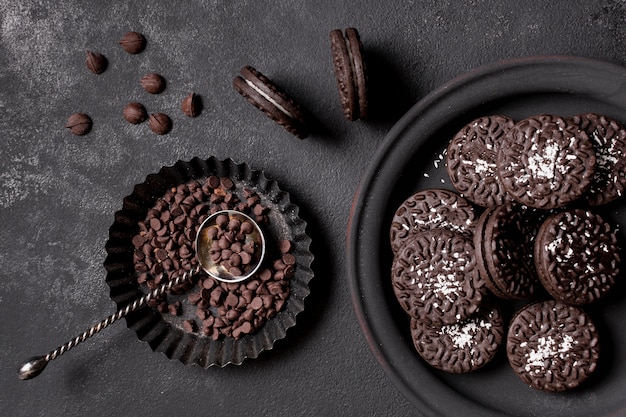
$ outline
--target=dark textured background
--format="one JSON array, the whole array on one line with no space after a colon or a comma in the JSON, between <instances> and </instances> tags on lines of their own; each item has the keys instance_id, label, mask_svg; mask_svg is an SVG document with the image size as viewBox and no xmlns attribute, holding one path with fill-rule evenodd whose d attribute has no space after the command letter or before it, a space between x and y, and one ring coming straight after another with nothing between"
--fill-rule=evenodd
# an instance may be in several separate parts
<instances>
[{"instance_id":1,"label":"dark textured background","mask_svg":"<svg viewBox=\"0 0 626 417\"><path fill-rule=\"evenodd\" d=\"M626 0L490 1L475 0L399 1L204 1L129 2L0 0L0 327L0 416L222 415L419 415L394 387L371 355L352 311L344 257L345 235L352 195L368 161L390 127L418 99L451 78L483 64L536 54L574 54L626 65ZM298 324L274 349L237 367L203 369L185 366L153 351L120 323L52 363L39 378L22 383L15 374L19 362L30 356L47 352L113 311L103 266L108 229L124 197L149 174L177 160L213 156L249 163L280 183L300 207L314 241L315 256L313 291ZM363 123L343 120L330 61L328 31L350 26L360 30L370 68L372 120ZM281 85L314 114L320 123L316 133L304 141L297 140L250 106L231 86L232 78L248 63ZM150 111L168 112L175 124L171 134L154 136L146 124L131 126L122 119L121 110L128 101L142 101ZM68 116L78 110L93 116L93 132L77 138L63 128ZM116 43L129 29L145 33L148 48L140 55L128 55ZM160 72L169 82L165 92L154 97L144 92L137 82L141 76L150 71ZM179 111L180 100L192 90L203 96L204 110L200 117L190 120ZM84 67L84 50L98 50L109 58L109 69L98 77Z\"/></svg>"}]
</instances>

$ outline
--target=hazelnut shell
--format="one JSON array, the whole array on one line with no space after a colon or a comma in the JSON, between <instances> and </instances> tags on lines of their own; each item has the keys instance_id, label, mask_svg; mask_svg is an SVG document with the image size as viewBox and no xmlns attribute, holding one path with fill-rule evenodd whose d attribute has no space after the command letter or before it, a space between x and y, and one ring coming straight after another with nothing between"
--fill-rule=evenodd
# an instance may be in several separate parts
<instances>
[{"instance_id":1,"label":"hazelnut shell","mask_svg":"<svg viewBox=\"0 0 626 417\"><path fill-rule=\"evenodd\" d=\"M137 54L141 52L145 49L146 43L146 38L142 34L137 32L132 31L127 33L120 39L119 44L124 50L130 54Z\"/></svg>"},{"instance_id":2,"label":"hazelnut shell","mask_svg":"<svg viewBox=\"0 0 626 417\"><path fill-rule=\"evenodd\" d=\"M164 91L166 83L164 78L158 74L154 73L149 73L144 76L140 81L141 86L149 93L154 94L158 94Z\"/></svg>"},{"instance_id":3,"label":"hazelnut shell","mask_svg":"<svg viewBox=\"0 0 626 417\"><path fill-rule=\"evenodd\" d=\"M149 126L152 131L158 135L164 135L170 132L172 128L172 122L170 118L166 114L162 113L156 113L150 115L149 122Z\"/></svg>"},{"instance_id":4,"label":"hazelnut shell","mask_svg":"<svg viewBox=\"0 0 626 417\"><path fill-rule=\"evenodd\" d=\"M87 51L86 56L86 65L89 70L95 74L99 74L103 73L106 69L108 64L107 59L102 54L95 52L91 51Z\"/></svg>"},{"instance_id":5,"label":"hazelnut shell","mask_svg":"<svg viewBox=\"0 0 626 417\"><path fill-rule=\"evenodd\" d=\"M92 122L91 118L87 115L83 113L75 113L70 116L66 124L66 128L68 128L74 135L81 136L87 134L91 130L92 126Z\"/></svg>"},{"instance_id":6,"label":"hazelnut shell","mask_svg":"<svg viewBox=\"0 0 626 417\"><path fill-rule=\"evenodd\" d=\"M145 121L148 117L147 112L145 108L141 103L136 102L132 102L125 106L123 111L123 115L125 120L132 124L139 124Z\"/></svg>"},{"instance_id":7,"label":"hazelnut shell","mask_svg":"<svg viewBox=\"0 0 626 417\"><path fill-rule=\"evenodd\" d=\"M183 99L181 106L182 112L189 117L195 117L199 115L201 111L200 97L195 94L196 93L191 93Z\"/></svg>"}]
</instances>

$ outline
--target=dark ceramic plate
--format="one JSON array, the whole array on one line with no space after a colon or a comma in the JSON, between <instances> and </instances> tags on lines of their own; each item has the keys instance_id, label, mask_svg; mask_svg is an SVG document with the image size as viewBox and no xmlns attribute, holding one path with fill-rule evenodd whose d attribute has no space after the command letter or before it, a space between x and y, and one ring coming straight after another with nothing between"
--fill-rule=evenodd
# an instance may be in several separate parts
<instances>
[{"instance_id":1,"label":"dark ceramic plate","mask_svg":"<svg viewBox=\"0 0 626 417\"><path fill-rule=\"evenodd\" d=\"M269 209L269 224L264 234L274 240L287 239L293 243L292 253L296 256L296 271L290 282L290 294L283 309L254 334L246 335L238 340L228 337L215 341L196 332L189 333L184 330L182 324L183 319L193 317L194 306L190 306L186 296L182 295L179 299L183 305L183 316L162 315L152 308L145 307L126 317L128 327L134 330L140 339L147 342L153 350L163 353L171 359L177 359L186 364L194 364L206 367L215 365L240 364L247 358L255 358L263 351L271 349L276 341L285 337L287 330L296 324L296 317L304 308L304 301L309 293L309 282L314 275L310 268L313 258L309 249L311 240L306 233L306 222L299 218L299 208L290 201L289 194L279 188L276 182L265 177L262 172L250 169L246 164L237 164L230 159L222 161L213 158L205 159L195 158L190 161L178 161L174 166L164 167L157 173L148 175L144 182L135 186L133 193L124 199L122 209L115 214L115 221L110 229L106 249L108 254L104 264L107 271L106 280L110 288L110 295L120 308L144 294L136 281L133 259L134 247L131 240L139 230L138 222L146 217L147 212L169 188L198 179L202 180L212 175L232 178L236 186L251 189L259 195L263 204Z\"/></svg>"},{"instance_id":2,"label":"dark ceramic plate","mask_svg":"<svg viewBox=\"0 0 626 417\"><path fill-rule=\"evenodd\" d=\"M431 416L471 415L482 416L592 416L626 415L626 328L623 324L626 319L626 286L623 281L608 300L588 309L601 331L602 357L597 372L580 389L559 394L540 392L525 386L508 365L503 351L484 369L465 375L450 375L430 368L415 353L408 330L409 321L395 300L390 283L390 267L392 256L388 237L391 220L396 209L403 200L418 190L435 187L451 188L444 166L442 153L453 134L476 117L502 113L517 120L539 113L551 113L566 116L587 112L601 113L626 123L626 68L590 59L557 56L527 58L486 66L450 81L417 103L392 129L377 152L360 183L355 196L348 231L347 257L353 304L367 341L380 365L400 390L423 414ZM621 227L620 238L626 243L626 198L598 210Z\"/></svg>"}]
</instances>

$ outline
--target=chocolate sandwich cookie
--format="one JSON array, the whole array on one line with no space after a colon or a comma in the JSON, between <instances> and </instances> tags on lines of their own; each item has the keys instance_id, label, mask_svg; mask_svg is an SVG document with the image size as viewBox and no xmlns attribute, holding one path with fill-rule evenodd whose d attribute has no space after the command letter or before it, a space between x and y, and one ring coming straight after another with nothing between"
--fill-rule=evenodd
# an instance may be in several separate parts
<instances>
[{"instance_id":1,"label":"chocolate sandwich cookie","mask_svg":"<svg viewBox=\"0 0 626 417\"><path fill-rule=\"evenodd\" d=\"M367 79L366 67L363 54L363 47L358 32L355 28L347 28L344 35L341 30L337 29L330 32L331 49L334 72L336 77L342 109L345 117L349 120L366 119L368 114Z\"/></svg>"},{"instance_id":2,"label":"chocolate sandwich cookie","mask_svg":"<svg viewBox=\"0 0 626 417\"><path fill-rule=\"evenodd\" d=\"M618 122L603 115L588 113L572 117L571 121L576 124L589 135L596 154L596 170L586 198L590 205L599 205L611 202L622 195L626 188L626 129Z\"/></svg>"},{"instance_id":3,"label":"chocolate sandwich cookie","mask_svg":"<svg viewBox=\"0 0 626 417\"><path fill-rule=\"evenodd\" d=\"M522 207L510 205L504 205L487 209L478 220L474 236L474 243L478 267L485 284L496 297L507 299L524 299L529 298L536 292L536 288L539 284L533 261L534 238L538 227L535 219L536 215L529 210Z\"/></svg>"},{"instance_id":4,"label":"chocolate sandwich cookie","mask_svg":"<svg viewBox=\"0 0 626 417\"><path fill-rule=\"evenodd\" d=\"M234 88L252 104L288 131L297 137L303 139L307 137L309 133L305 113L301 106L296 102L269 79L251 66L245 66L240 70L240 75L235 77L233 84Z\"/></svg>"},{"instance_id":5,"label":"chocolate sandwich cookie","mask_svg":"<svg viewBox=\"0 0 626 417\"><path fill-rule=\"evenodd\" d=\"M596 369L599 356L599 339L597 330L590 317L580 308L553 301L548 301L528 305L517 313L512 320L509 327L506 349L509 362L516 374L527 384L536 389L557 392L577 387Z\"/></svg>"},{"instance_id":6,"label":"chocolate sandwich cookie","mask_svg":"<svg viewBox=\"0 0 626 417\"><path fill-rule=\"evenodd\" d=\"M464 373L476 370L491 362L503 340L504 328L502 316L498 307L494 306L493 308L481 308L478 312L467 319L454 324L439 326L424 325L420 320L413 318L410 325L412 339L417 352L427 363L436 368L451 373Z\"/></svg>"},{"instance_id":7,"label":"chocolate sandwich cookie","mask_svg":"<svg viewBox=\"0 0 626 417\"><path fill-rule=\"evenodd\" d=\"M483 207L493 207L512 200L500 183L496 162L498 150L503 136L515 123L510 117L494 115L476 119L464 126L453 138L449 144L446 154L447 170L452 184L459 193L472 202Z\"/></svg>"},{"instance_id":8,"label":"chocolate sandwich cookie","mask_svg":"<svg viewBox=\"0 0 626 417\"><path fill-rule=\"evenodd\" d=\"M426 324L435 325L452 324L468 318L477 311L487 291L476 264L472 239L445 229L436 229L417 234L414 239L407 242L395 256L392 265L392 285L397 299L402 307L411 317L419 319Z\"/></svg>"},{"instance_id":9,"label":"chocolate sandwich cookie","mask_svg":"<svg viewBox=\"0 0 626 417\"><path fill-rule=\"evenodd\" d=\"M568 304L582 305L598 300L610 291L619 275L620 259L616 230L600 216L582 208L555 214L547 218L540 227L534 247L536 269L543 286L555 299Z\"/></svg>"},{"instance_id":10,"label":"chocolate sandwich cookie","mask_svg":"<svg viewBox=\"0 0 626 417\"><path fill-rule=\"evenodd\" d=\"M473 235L474 226L477 218L473 205L467 200L452 191L440 189L428 189L416 193L407 198L397 209L393 218L390 230L390 240L393 253L397 252L406 241L418 233L437 228L442 228L461 233L469 237Z\"/></svg>"},{"instance_id":11,"label":"chocolate sandwich cookie","mask_svg":"<svg viewBox=\"0 0 626 417\"><path fill-rule=\"evenodd\" d=\"M563 206L579 198L588 190L595 171L595 152L587 134L576 125L558 116L545 114L527 118L515 124L503 138L497 157L498 172L504 189L518 202L527 206L542 209L550 209Z\"/></svg>"}]
</instances>

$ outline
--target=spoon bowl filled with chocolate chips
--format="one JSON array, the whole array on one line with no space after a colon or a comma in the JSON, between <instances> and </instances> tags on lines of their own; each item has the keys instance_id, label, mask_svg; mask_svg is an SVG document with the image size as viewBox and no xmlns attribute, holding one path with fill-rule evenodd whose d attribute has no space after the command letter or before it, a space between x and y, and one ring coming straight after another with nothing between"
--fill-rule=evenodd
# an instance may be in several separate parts
<instances>
[{"instance_id":1,"label":"spoon bowl filled with chocolate chips","mask_svg":"<svg viewBox=\"0 0 626 417\"><path fill-rule=\"evenodd\" d=\"M252 276L259 268L263 260L265 252L265 241L262 230L254 220L245 214L234 210L223 210L215 213L207 218L201 225L198 231L196 239L197 257L205 272L217 280L228 282L240 282Z\"/></svg>"}]
</instances>

